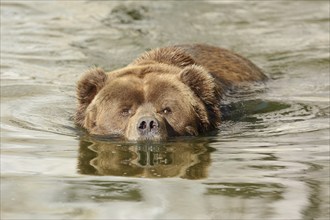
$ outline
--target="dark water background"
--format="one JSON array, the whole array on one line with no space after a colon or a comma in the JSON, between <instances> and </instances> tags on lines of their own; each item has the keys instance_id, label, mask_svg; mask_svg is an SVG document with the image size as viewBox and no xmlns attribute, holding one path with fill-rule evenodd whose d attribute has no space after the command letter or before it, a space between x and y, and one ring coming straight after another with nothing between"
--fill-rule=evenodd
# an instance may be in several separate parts
<instances>
[{"instance_id":1,"label":"dark water background","mask_svg":"<svg viewBox=\"0 0 330 220\"><path fill-rule=\"evenodd\" d=\"M329 114L329 1L273 1L30 1L1 1L1 219L329 219L330 214L329 207ZM245 91L229 100L233 113L217 133L191 139L181 138L158 144L148 145L91 139L74 126L72 118L75 107L75 84L80 75L87 69L96 65L110 70L124 66L140 53L150 48L174 44L203 42L231 49L253 60L271 79L265 87Z\"/></svg>"}]
</instances>

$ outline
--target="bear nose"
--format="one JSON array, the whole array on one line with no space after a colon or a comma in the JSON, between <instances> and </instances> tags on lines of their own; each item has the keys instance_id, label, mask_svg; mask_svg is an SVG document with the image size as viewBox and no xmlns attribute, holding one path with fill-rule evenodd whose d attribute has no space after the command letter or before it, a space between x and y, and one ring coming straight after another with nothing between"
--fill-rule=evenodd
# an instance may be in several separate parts
<instances>
[{"instance_id":1,"label":"bear nose","mask_svg":"<svg viewBox=\"0 0 330 220\"><path fill-rule=\"evenodd\" d=\"M138 126L137 128L141 136L142 135L146 135L155 134L158 130L159 124L155 117L148 116L146 117L142 117L138 122Z\"/></svg>"}]
</instances>

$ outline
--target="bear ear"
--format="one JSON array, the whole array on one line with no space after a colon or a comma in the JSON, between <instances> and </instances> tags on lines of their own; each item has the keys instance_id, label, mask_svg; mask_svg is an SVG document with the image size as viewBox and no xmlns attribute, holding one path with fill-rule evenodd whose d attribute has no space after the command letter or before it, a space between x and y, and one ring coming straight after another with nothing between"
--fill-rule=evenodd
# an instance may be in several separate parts
<instances>
[{"instance_id":1,"label":"bear ear","mask_svg":"<svg viewBox=\"0 0 330 220\"><path fill-rule=\"evenodd\" d=\"M189 86L191 90L193 90L196 95L205 103L207 104L214 101L214 99L216 95L216 88L215 84L214 79L203 67L196 65L190 65L182 70L180 74L180 80L184 83Z\"/></svg>"},{"instance_id":2,"label":"bear ear","mask_svg":"<svg viewBox=\"0 0 330 220\"><path fill-rule=\"evenodd\" d=\"M96 68L90 70L83 75L79 81L77 85L76 95L78 100L78 108L76 114L75 120L78 124L83 125L83 123L85 116L85 111L96 95L104 86L107 79L107 76L105 72L100 68Z\"/></svg>"},{"instance_id":3,"label":"bear ear","mask_svg":"<svg viewBox=\"0 0 330 220\"><path fill-rule=\"evenodd\" d=\"M216 85L215 80L208 71L204 68L200 66L196 65L191 65L186 67L181 71L180 76L180 80L185 84L190 87L190 88L198 98L202 101L206 108L208 116L208 122L206 126L204 123L204 128L207 130L210 126L214 128L217 127L220 121L220 115L221 115L219 107L221 93L220 92L220 88Z\"/></svg>"}]
</instances>

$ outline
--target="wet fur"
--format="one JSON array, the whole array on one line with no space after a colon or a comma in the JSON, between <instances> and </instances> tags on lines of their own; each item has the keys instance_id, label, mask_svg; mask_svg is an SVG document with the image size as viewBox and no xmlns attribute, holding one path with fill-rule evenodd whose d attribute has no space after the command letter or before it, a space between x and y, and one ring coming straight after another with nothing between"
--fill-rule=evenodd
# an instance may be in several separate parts
<instances>
[{"instance_id":1,"label":"wet fur","mask_svg":"<svg viewBox=\"0 0 330 220\"><path fill-rule=\"evenodd\" d=\"M250 61L230 51L216 47L205 45L180 45L176 46L155 49L143 54L126 67L106 74L102 69L94 69L87 72L78 83L77 90L78 106L75 119L76 123L89 131L103 135L109 133L117 133L129 139L131 135L136 139L136 134L130 130L137 119L132 115L133 120L118 122L115 116L108 124L103 124L113 110L120 107L120 101L116 104L110 103L105 105L99 99L115 99L120 96L124 98L125 103L135 103L132 109L140 114L140 108L146 102L154 104L148 110L153 111L145 114L157 115L162 122L162 129L165 129L164 134L160 134L159 138L164 140L167 136L194 135L217 128L221 121L220 102L225 91L243 82L261 81L267 79L261 70ZM159 109L162 101L176 96L182 103L177 104L181 112L181 116L176 115L176 123L158 116ZM103 119L97 111L102 112ZM104 112L110 112L107 117Z\"/></svg>"}]
</instances>

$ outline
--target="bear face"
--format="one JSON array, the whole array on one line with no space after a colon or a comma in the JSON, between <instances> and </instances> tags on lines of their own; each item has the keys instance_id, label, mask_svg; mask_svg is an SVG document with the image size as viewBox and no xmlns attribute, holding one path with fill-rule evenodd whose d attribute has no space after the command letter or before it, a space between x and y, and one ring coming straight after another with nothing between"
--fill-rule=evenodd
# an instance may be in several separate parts
<instances>
[{"instance_id":1,"label":"bear face","mask_svg":"<svg viewBox=\"0 0 330 220\"><path fill-rule=\"evenodd\" d=\"M96 135L119 135L124 137L129 140L163 140L169 137L187 135L195 135L215 127L220 117L220 111L216 109L207 109L208 105L217 106L216 87L212 77L200 66L192 65L182 69L177 67L166 64L149 64L145 65L132 66L106 74L102 69L94 69L86 73L84 77L79 81L77 91L79 103L75 121L90 133ZM207 113L211 110L213 114Z\"/></svg>"}]
</instances>

